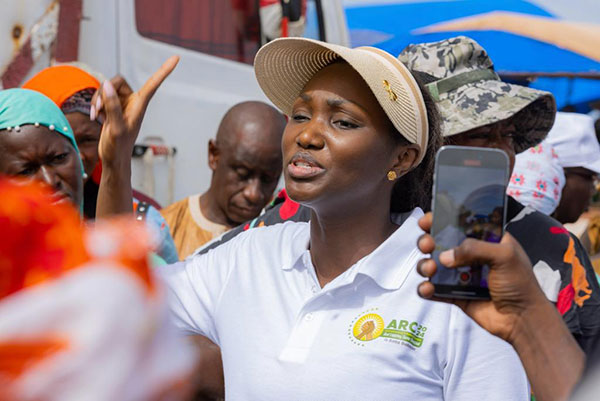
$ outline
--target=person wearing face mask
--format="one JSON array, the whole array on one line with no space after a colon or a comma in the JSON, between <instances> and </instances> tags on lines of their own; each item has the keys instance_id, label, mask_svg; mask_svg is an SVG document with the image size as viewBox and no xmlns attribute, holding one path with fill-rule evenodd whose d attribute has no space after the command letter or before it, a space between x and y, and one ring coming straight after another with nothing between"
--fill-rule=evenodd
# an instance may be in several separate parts
<instances>
[{"instance_id":1,"label":"person wearing face mask","mask_svg":"<svg viewBox=\"0 0 600 401\"><path fill-rule=\"evenodd\" d=\"M554 99L550 93L502 82L494 71L492 62L486 51L475 41L466 37L457 37L438 42L410 45L398 56L408 67L426 74L427 86L432 93L442 115L444 144L502 149L509 156L511 172L514 167L515 156L540 143L548 134L554 122L556 111ZM588 256L578 239L567 231L559 222L546 215L520 203L510 196L508 198L505 231L511 234L525 250L541 287L548 299L554 303L575 338L587 355L593 354L600 343L600 288ZM522 178L512 173L511 182L516 183ZM550 187L541 185L540 192L548 191Z\"/></svg>"},{"instance_id":2,"label":"person wearing face mask","mask_svg":"<svg viewBox=\"0 0 600 401\"><path fill-rule=\"evenodd\" d=\"M441 113L443 121L442 129L445 144L499 148L506 152L513 168L516 155L540 143L548 134L553 124L556 110L552 94L502 82L493 71L493 63L484 48L470 38L460 37L433 43L412 45L403 51L399 58L412 70L420 72ZM531 207L525 207L509 195L506 230L520 243L529 258L535 275L547 298L553 302L578 344L588 356L598 353L600 341L600 290L593 267L585 250L577 238L569 233L559 222ZM287 198L262 216L225 234L220 241L211 244L199 252L210 254L211 250L223 246L233 237L248 228L290 221L308 221L307 207ZM513 175L511 182L518 183L518 176Z\"/></svg>"},{"instance_id":3,"label":"person wearing face mask","mask_svg":"<svg viewBox=\"0 0 600 401\"><path fill-rule=\"evenodd\" d=\"M559 165L559 158L554 147L547 139L538 144L516 155L514 168L507 189L507 194L525 206L528 206L546 215L552 215L560 201L562 190L565 184L565 176L563 168Z\"/></svg>"},{"instance_id":4,"label":"person wearing face mask","mask_svg":"<svg viewBox=\"0 0 600 401\"><path fill-rule=\"evenodd\" d=\"M556 112L554 97L549 93L502 82L493 70L493 63L484 48L468 37L458 37L438 42L410 45L400 54L399 59L424 80L442 115L444 144L496 148L505 151L509 157L512 171L515 161L515 155L539 144L548 134L553 124ZM600 289L592 264L580 241L557 221L531 207L524 206L509 195L507 206L507 223L505 230L513 235L527 253L541 287L549 300L553 302L579 344L588 355L595 353L600 344ZM286 199L257 219L240 227L198 252L205 253L221 246L246 228L279 223L286 221L307 221L306 207L290 199ZM511 183L518 185L520 177L512 174Z\"/></svg>"}]
</instances>

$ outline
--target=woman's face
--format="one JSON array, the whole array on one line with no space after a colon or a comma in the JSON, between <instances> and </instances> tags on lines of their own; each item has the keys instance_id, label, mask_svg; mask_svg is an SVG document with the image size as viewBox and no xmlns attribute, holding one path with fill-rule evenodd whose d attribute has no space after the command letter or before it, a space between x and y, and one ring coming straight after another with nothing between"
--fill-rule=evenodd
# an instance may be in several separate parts
<instances>
[{"instance_id":1,"label":"woman's face","mask_svg":"<svg viewBox=\"0 0 600 401\"><path fill-rule=\"evenodd\" d=\"M283 169L287 192L292 199L314 208L325 206L334 210L345 210L356 201L365 203L374 196L390 196L393 183L387 180L386 175L389 170L397 166L399 156L404 148L392 136L398 135L376 99L358 73L345 63L337 63L323 69L310 80L293 106L292 115L285 129L282 141L283 157ZM414 161L415 153L407 168Z\"/></svg>"},{"instance_id":2,"label":"woman's face","mask_svg":"<svg viewBox=\"0 0 600 401\"><path fill-rule=\"evenodd\" d=\"M90 178L99 158L98 148L101 130L102 126L96 121L90 121L89 116L79 112L66 113L66 117L72 129L79 149L85 172Z\"/></svg>"},{"instance_id":3,"label":"woman's face","mask_svg":"<svg viewBox=\"0 0 600 401\"><path fill-rule=\"evenodd\" d=\"M55 202L70 202L78 208L82 202L83 186L81 169L79 157L75 149L66 137L43 126L35 127L31 125L26 125L21 127L20 131L0 131L0 173L12 176L27 177L45 182L55 190Z\"/></svg>"}]
</instances>

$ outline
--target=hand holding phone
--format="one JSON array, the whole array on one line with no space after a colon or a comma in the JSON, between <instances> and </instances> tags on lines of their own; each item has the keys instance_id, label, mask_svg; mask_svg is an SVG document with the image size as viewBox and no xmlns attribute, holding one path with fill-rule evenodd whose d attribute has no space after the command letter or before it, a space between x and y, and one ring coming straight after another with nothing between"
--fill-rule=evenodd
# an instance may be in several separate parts
<instances>
[{"instance_id":1,"label":"hand holding phone","mask_svg":"<svg viewBox=\"0 0 600 401\"><path fill-rule=\"evenodd\" d=\"M481 327L511 344L519 355L531 382L533 391L539 399L566 399L580 377L583 370L585 357L554 306L547 300L536 279L528 256L516 240L507 233L498 244L471 239L465 240L460 246L444 252L439 258L451 268L463 265L469 265L476 261L483 261L490 266L489 283L490 300L439 298L434 297L434 285L429 281L422 282L418 288L419 295L424 298L453 304L459 307ZM436 274L437 266L431 258L420 260L416 269L424 278L431 278ZM431 235L425 233L418 241L419 250L426 254L431 254L436 245ZM432 224L432 214L428 213L419 220L419 226L429 234Z\"/></svg>"},{"instance_id":2,"label":"hand holding phone","mask_svg":"<svg viewBox=\"0 0 600 401\"><path fill-rule=\"evenodd\" d=\"M490 266L489 285L490 300L476 299L458 299L450 297L437 297L431 278L436 275L439 268L432 258L421 259L416 267L420 275L431 280L420 283L418 289L419 295L425 298L455 304L487 331L509 342L524 310L537 310L548 305L554 308L547 300L536 279L528 256L517 241L507 232L499 243L491 243L478 240L468 239L456 247L445 251L440 259L452 269L462 265L469 265L476 261L481 261ZM429 233L432 227L432 214L428 213L419 220L419 225L426 233L418 241L419 250L424 253L431 253L436 246L435 242Z\"/></svg>"},{"instance_id":3,"label":"hand holding phone","mask_svg":"<svg viewBox=\"0 0 600 401\"><path fill-rule=\"evenodd\" d=\"M433 214L433 225L430 232L437 244L432 254L438 268L431 280L435 287L435 296L442 297L476 299L489 299L488 278L489 266L482 264L473 264L447 269L439 259L440 253L458 246L467 238L499 243L502 237L505 218L506 192L509 170L509 160L504 152L496 149L452 146L445 146L438 151L434 175Z\"/></svg>"}]
</instances>

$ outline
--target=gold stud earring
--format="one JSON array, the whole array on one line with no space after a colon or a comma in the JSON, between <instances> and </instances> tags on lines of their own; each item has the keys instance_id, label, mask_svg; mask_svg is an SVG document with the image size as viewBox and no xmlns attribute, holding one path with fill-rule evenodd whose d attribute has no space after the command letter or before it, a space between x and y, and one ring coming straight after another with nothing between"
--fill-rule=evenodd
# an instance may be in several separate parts
<instances>
[{"instance_id":1,"label":"gold stud earring","mask_svg":"<svg viewBox=\"0 0 600 401\"><path fill-rule=\"evenodd\" d=\"M397 179L397 175L395 171L394 170L390 170L387 174L387 178L389 181L393 181Z\"/></svg>"}]
</instances>

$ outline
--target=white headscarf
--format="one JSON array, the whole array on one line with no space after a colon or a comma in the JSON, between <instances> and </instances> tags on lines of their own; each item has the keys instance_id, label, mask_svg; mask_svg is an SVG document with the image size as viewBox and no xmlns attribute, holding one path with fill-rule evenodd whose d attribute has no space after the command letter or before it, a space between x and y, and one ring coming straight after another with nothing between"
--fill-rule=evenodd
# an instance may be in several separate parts
<instances>
[{"instance_id":1,"label":"white headscarf","mask_svg":"<svg viewBox=\"0 0 600 401\"><path fill-rule=\"evenodd\" d=\"M596 136L594 119L588 115L577 113L558 112L553 126L546 139L546 142L551 143L558 155L560 164L563 168L570 167L583 167L600 175L600 145Z\"/></svg>"}]
</instances>

